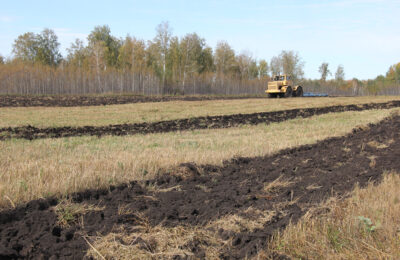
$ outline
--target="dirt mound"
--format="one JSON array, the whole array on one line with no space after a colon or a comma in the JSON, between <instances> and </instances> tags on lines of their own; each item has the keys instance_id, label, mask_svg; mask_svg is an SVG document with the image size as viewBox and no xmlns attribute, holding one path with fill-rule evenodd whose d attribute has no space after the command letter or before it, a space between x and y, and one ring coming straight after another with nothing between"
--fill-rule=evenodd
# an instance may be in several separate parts
<instances>
[{"instance_id":1,"label":"dirt mound","mask_svg":"<svg viewBox=\"0 0 400 260\"><path fill-rule=\"evenodd\" d=\"M387 109L400 107L400 101L393 101L385 103L375 103L359 105L333 106L317 108L297 109L279 111L248 114L240 114L206 117L202 117L147 123L125 124L119 125L97 126L70 127L38 128L31 126L0 128L0 140L12 138L23 138L29 140L43 138L55 138L90 135L94 136L113 135L118 135L116 136L139 134L160 133L178 131L201 129L212 129L234 127L247 124L252 125L263 123L279 122L300 117L304 118L333 112L356 111L360 111L372 109Z\"/></svg>"},{"instance_id":2,"label":"dirt mound","mask_svg":"<svg viewBox=\"0 0 400 260\"><path fill-rule=\"evenodd\" d=\"M30 107L35 106L58 107L88 106L110 105L136 103L156 102L177 101L191 101L214 100L238 99L251 98L264 98L266 97L252 95L232 96L151 96L129 95L92 96L62 95L49 96L11 95L0 95L0 107Z\"/></svg>"},{"instance_id":3,"label":"dirt mound","mask_svg":"<svg viewBox=\"0 0 400 260\"><path fill-rule=\"evenodd\" d=\"M250 158L237 158L225 163L223 167L185 164L179 168L186 168L184 176L171 174L161 176L157 179L144 182L134 182L105 190L91 190L71 195L71 199L78 205L85 205L86 212L68 227L61 227L55 213L58 206L56 199L45 199L33 201L21 208L0 212L0 259L25 258L70 258L81 259L89 247L87 241L92 241L91 237L100 234L105 235L120 228L128 231L133 230L139 221L136 216L146 216L150 226L176 227L180 226L203 227L208 223L222 219L235 213L245 218L253 218L252 212L275 212L267 222L253 230L245 229L234 231L224 228L215 231L222 239L232 241L219 256L224 259L240 259L254 255L264 247L273 232L284 228L290 221L296 221L309 209L332 195L341 196L352 190L355 184L365 185L369 181L375 181L380 179L385 170L400 170L400 116L394 116L363 129L354 129L352 133L344 137L332 138L318 143L285 150L273 156ZM193 243L187 246L196 257L204 257L200 245Z\"/></svg>"}]
</instances>

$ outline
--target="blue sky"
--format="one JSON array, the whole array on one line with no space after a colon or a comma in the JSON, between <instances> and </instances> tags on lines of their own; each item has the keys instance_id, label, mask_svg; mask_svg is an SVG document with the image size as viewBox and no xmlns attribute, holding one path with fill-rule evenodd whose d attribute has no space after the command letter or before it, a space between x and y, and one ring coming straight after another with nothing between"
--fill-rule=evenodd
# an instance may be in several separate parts
<instances>
[{"instance_id":1,"label":"blue sky","mask_svg":"<svg viewBox=\"0 0 400 260\"><path fill-rule=\"evenodd\" d=\"M179 36L194 32L205 38L209 46L214 47L219 40L226 40L238 53L245 51L252 53L253 57L269 61L272 56L279 54L281 50L297 50L305 63L305 76L311 78L319 78L318 67L323 62L328 62L333 73L340 63L344 66L346 78L356 77L360 79L372 78L385 73L390 65L400 62L400 0L306 0L259 1L215 0L188 1L180 0L163 1L159 0L132 0L96 1L82 0L56 1L41 0L29 1L25 0L9 1L2 0L0 12L0 54L10 57L13 42L19 35L29 31L38 33L45 28L53 29L57 33L63 54L75 38L85 39L92 29L98 25L109 25L114 36L124 37L128 34L146 40L152 39L155 34L155 27L163 21L168 21L173 29L173 34Z\"/></svg>"}]
</instances>

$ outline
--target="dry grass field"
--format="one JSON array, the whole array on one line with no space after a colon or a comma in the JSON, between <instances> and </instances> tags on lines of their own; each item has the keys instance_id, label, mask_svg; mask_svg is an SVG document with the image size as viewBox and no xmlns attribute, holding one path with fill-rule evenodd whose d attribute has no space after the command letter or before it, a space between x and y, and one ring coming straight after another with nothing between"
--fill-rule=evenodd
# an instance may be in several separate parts
<instances>
[{"instance_id":1,"label":"dry grass field","mask_svg":"<svg viewBox=\"0 0 400 260\"><path fill-rule=\"evenodd\" d=\"M328 137L344 135L357 126L377 122L388 116L393 111L400 111L397 109L389 110L375 110L359 112L349 112L328 114L307 119L298 119L268 125L246 126L223 129L189 131L173 133L141 135L121 137L107 136L102 138L92 137L79 137L56 139L47 139L31 141L16 139L0 142L0 164L2 171L0 178L0 206L4 208L19 204L37 198L66 194L88 188L104 188L111 184L117 184L137 180L153 178L163 172L167 172L184 162L194 162L198 164L214 164L221 165L224 160L228 160L236 156L260 156L274 153L282 149L313 143Z\"/></svg>"},{"instance_id":2,"label":"dry grass field","mask_svg":"<svg viewBox=\"0 0 400 260\"><path fill-rule=\"evenodd\" d=\"M268 160L284 149L319 143L328 138L349 135L355 128L362 132L369 129L368 125L399 114L400 108L331 113L305 118L298 118L277 123L163 133L120 136L91 136L29 140L15 138L0 141L0 221L0 259L5 247L15 241L7 237L14 232L1 226L12 224L2 212L30 210L32 199L58 197L57 204L44 209L47 219L37 228L30 227L40 216L16 213L18 225L43 234L51 233L51 242L58 251L60 241L65 244L70 240L84 248L65 253L66 257L73 252L98 259L173 259L178 257L217 259L229 257L230 250L234 249L237 256L245 256L249 259L270 259L282 255L298 259L400 259L400 210L399 175L394 172L386 173L381 182L372 182L366 187L353 189L358 177L368 183L361 175L386 168L380 164L379 159L393 161L397 134L378 129L386 136L371 136L376 141L368 142L360 137L353 143L353 135L331 147L326 142L318 148L326 154L310 151L296 162L296 154L285 154L276 165L260 164L249 168L245 162L232 167L235 158L266 156L259 160ZM9 127L31 125L39 127L64 126L98 126L127 123L152 122L202 116L243 114L301 108L386 102L400 97L248 99L203 101L178 101L85 107L0 107L0 127ZM186 162L202 172L200 165L229 166L231 171L219 172L220 178L200 172L201 177L209 181L207 185L197 180L184 184L156 182L171 177L191 178ZM200 205L218 199L215 211L211 216L201 214L195 197L189 199L192 208L183 219L180 212L170 214L170 208L185 210L183 203L191 193L207 197ZM68 195L88 189L97 190L104 189L111 193L109 205L104 197L74 202ZM264 246L255 251L243 244L247 237L250 241L261 234L266 237ZM364 171L346 178L346 167L352 169L353 157ZM330 173L341 178L328 181L328 187L316 184L321 177L329 179ZM322 200L322 194L334 194L332 186L342 191L341 195ZM296 212L301 215L287 225L283 220ZM236 191L231 194L218 194L223 187ZM34 247L17 252L21 256L27 250L40 248L41 239ZM163 210L168 214L158 220L157 212ZM320 200L313 197L313 191L322 193ZM102 233L96 229L107 226L111 228ZM112 187L128 183L128 188L116 188ZM267 237L264 232L272 230L274 235ZM302 188L303 179L311 182ZM282 220L280 226L267 229ZM84 230L93 224L94 230ZM98 220L100 215L108 221ZM251 190L259 184L259 190ZM295 173L299 167L302 173ZM237 196L236 200L227 197Z\"/></svg>"},{"instance_id":3,"label":"dry grass field","mask_svg":"<svg viewBox=\"0 0 400 260\"><path fill-rule=\"evenodd\" d=\"M269 258L274 253L283 254L296 259L400 259L400 177L398 173L388 173L384 178L381 184L375 185L371 183L367 188L363 189L356 187L350 198L343 200L332 198L319 207L309 212L296 224L291 225L283 232L275 236L271 243L267 252L263 252L258 255L259 258ZM322 210L329 209L329 213L321 214L314 213Z\"/></svg>"},{"instance_id":4,"label":"dry grass field","mask_svg":"<svg viewBox=\"0 0 400 260\"><path fill-rule=\"evenodd\" d=\"M242 114L283 110L288 109L318 107L340 105L372 103L386 102L392 100L398 100L400 97L382 96L376 97L351 97L323 98L263 99L212 100L214 101L179 101L146 103L100 106L76 107L8 107L0 108L0 127L10 127L28 125L39 127L70 126L98 126L114 124L149 122L161 121L203 116L226 115L242 113Z\"/></svg>"}]
</instances>

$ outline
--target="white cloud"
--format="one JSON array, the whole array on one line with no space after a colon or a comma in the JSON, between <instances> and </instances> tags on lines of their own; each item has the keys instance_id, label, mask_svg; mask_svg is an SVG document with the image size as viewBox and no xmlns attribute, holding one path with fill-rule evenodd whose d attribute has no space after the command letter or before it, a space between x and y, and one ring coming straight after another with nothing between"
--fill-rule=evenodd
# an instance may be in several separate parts
<instances>
[{"instance_id":1,"label":"white cloud","mask_svg":"<svg viewBox=\"0 0 400 260\"><path fill-rule=\"evenodd\" d=\"M53 28L54 31L58 37L58 40L61 46L60 45L60 50L63 55L67 54L66 53L66 49L70 47L71 43L75 41L75 39L79 38L81 40L86 44L86 41L88 34L83 33L79 32L75 32L71 29L67 28Z\"/></svg>"},{"instance_id":2,"label":"white cloud","mask_svg":"<svg viewBox=\"0 0 400 260\"><path fill-rule=\"evenodd\" d=\"M10 23L16 20L16 18L11 16L5 15L0 15L0 22L6 23Z\"/></svg>"},{"instance_id":3,"label":"white cloud","mask_svg":"<svg viewBox=\"0 0 400 260\"><path fill-rule=\"evenodd\" d=\"M372 4L391 3L395 3L395 1L387 0L340 0L338 1L329 1L314 3L307 5L310 7L318 8L325 7L350 7L355 5L366 4Z\"/></svg>"},{"instance_id":4,"label":"white cloud","mask_svg":"<svg viewBox=\"0 0 400 260\"><path fill-rule=\"evenodd\" d=\"M56 33L59 38L70 38L76 40L74 39L78 38L82 40L84 40L87 38L87 34L78 32L74 32L70 29L68 28L53 28L54 32Z\"/></svg>"},{"instance_id":5,"label":"white cloud","mask_svg":"<svg viewBox=\"0 0 400 260\"><path fill-rule=\"evenodd\" d=\"M70 47L71 45L77 38L81 40L86 44L87 44L87 38L88 34L79 32L76 32L69 28L48 28L54 31L58 38L58 42L60 43L60 50L63 55L67 54L66 53L66 49ZM31 27L30 30L36 33L38 33L42 32L44 28L38 27Z\"/></svg>"}]
</instances>

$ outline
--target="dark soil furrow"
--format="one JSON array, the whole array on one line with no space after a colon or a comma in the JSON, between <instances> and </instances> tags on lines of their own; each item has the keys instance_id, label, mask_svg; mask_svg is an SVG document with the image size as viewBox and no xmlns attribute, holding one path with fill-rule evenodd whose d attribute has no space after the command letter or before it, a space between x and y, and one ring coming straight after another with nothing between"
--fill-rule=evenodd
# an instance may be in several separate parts
<instances>
[{"instance_id":1,"label":"dark soil furrow","mask_svg":"<svg viewBox=\"0 0 400 260\"><path fill-rule=\"evenodd\" d=\"M81 217L84 225L76 223L67 228L59 228L53 207L58 201L54 199L44 199L33 201L22 207L12 210L0 212L0 258L41 258L45 259L54 258L80 259L85 255L88 245L82 236L105 235L121 226L129 233L138 223L132 213L147 217L151 226L161 225L166 227L185 226L203 227L209 223L235 213L245 218L251 218L248 209L255 209L262 212L276 211L274 217L261 228L236 232L223 228L216 231L223 240L231 239L232 243L219 256L224 259L240 259L253 256L265 246L273 232L284 229L290 221L296 222L310 208L316 206L331 196L343 196L352 190L356 182L363 186L370 181L379 181L385 171L400 171L400 116L397 115L365 128L354 129L352 133L346 136L327 139L314 145L308 145L282 151L272 156L249 158L237 158L227 162L221 167L206 165L185 164L175 171L162 175L156 179L143 182L134 182L105 190L91 190L71 195L74 202L104 207L100 210L92 211ZM276 186L265 192L265 187L278 179L289 181L290 185ZM203 257L202 244L190 248L197 258ZM117 213L122 205L128 213Z\"/></svg>"},{"instance_id":2,"label":"dark soil furrow","mask_svg":"<svg viewBox=\"0 0 400 260\"><path fill-rule=\"evenodd\" d=\"M202 117L147 123L126 124L102 126L62 127L38 128L31 126L0 128L0 140L15 138L21 138L30 140L42 138L57 138L89 135L93 136L114 135L118 136L140 134L160 133L199 129L212 129L234 127L242 125L254 125L264 123L280 122L299 117L304 118L329 113L352 111L360 111L374 109L387 109L400 107L400 101L393 101L385 103L375 103L358 105L332 106L316 108L295 109L280 111L245 114L226 115L220 116Z\"/></svg>"},{"instance_id":3,"label":"dark soil furrow","mask_svg":"<svg viewBox=\"0 0 400 260\"><path fill-rule=\"evenodd\" d=\"M15 95L0 95L0 107L35 107L39 106L50 107L98 106L105 105L125 104L134 103L162 102L173 101L192 101L215 100L242 99L249 98L265 98L265 96L257 95L227 96L150 96L130 95L90 96L63 95L45 96Z\"/></svg>"}]
</instances>

